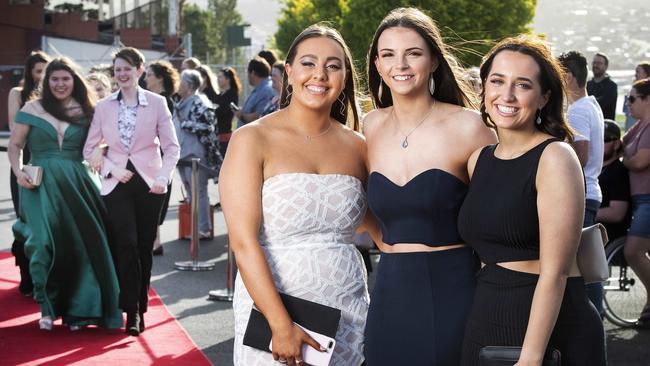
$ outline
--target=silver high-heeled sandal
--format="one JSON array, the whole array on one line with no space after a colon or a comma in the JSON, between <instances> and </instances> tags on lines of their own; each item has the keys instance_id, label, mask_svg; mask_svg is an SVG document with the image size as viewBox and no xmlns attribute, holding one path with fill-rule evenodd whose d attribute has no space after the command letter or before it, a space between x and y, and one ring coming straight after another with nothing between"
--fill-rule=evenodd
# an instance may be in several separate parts
<instances>
[{"instance_id":1,"label":"silver high-heeled sandal","mask_svg":"<svg viewBox=\"0 0 650 366\"><path fill-rule=\"evenodd\" d=\"M51 317L50 316L46 316L42 318L40 318L38 323L41 330L44 330L51 331L53 327L53 321Z\"/></svg>"}]
</instances>

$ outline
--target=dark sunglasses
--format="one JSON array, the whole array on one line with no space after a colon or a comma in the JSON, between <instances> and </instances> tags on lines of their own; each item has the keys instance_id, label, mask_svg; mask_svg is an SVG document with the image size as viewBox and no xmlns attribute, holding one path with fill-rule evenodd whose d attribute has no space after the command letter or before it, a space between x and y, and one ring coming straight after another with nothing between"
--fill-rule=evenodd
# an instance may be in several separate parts
<instances>
[{"instance_id":1,"label":"dark sunglasses","mask_svg":"<svg viewBox=\"0 0 650 366\"><path fill-rule=\"evenodd\" d=\"M604 139L604 143L607 143L615 141L620 140L619 138L615 137L605 137Z\"/></svg>"},{"instance_id":2,"label":"dark sunglasses","mask_svg":"<svg viewBox=\"0 0 650 366\"><path fill-rule=\"evenodd\" d=\"M638 99L642 99L646 96L634 96L630 95L629 97L628 95L628 100L630 104L632 104Z\"/></svg>"}]
</instances>

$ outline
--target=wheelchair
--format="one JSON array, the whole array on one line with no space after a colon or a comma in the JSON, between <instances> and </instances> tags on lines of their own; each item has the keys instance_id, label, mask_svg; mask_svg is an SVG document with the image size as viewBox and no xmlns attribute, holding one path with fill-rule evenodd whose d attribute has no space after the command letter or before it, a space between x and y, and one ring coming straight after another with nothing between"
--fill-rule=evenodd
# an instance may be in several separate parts
<instances>
[{"instance_id":1,"label":"wheelchair","mask_svg":"<svg viewBox=\"0 0 650 366\"><path fill-rule=\"evenodd\" d=\"M630 328L635 327L646 301L646 292L645 288L631 267L629 267L624 255L624 248L626 237L622 236L611 241L605 247L606 256L609 267L609 278L603 283L604 291L603 305L604 305L605 318L611 323L620 327Z\"/></svg>"}]
</instances>

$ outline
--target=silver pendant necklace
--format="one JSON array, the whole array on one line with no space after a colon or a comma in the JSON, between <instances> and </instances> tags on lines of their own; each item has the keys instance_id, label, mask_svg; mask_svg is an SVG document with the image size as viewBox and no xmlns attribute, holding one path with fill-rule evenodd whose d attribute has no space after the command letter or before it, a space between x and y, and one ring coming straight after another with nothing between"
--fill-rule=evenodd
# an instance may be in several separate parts
<instances>
[{"instance_id":1,"label":"silver pendant necklace","mask_svg":"<svg viewBox=\"0 0 650 366\"><path fill-rule=\"evenodd\" d=\"M323 131L316 135L309 135L305 134L306 139L309 141L311 141L311 140L322 136L328 133L330 130L332 126L332 123L330 122L327 128Z\"/></svg>"},{"instance_id":2,"label":"silver pendant necklace","mask_svg":"<svg viewBox=\"0 0 650 366\"><path fill-rule=\"evenodd\" d=\"M433 111L435 104L435 100L434 98L434 102L430 108L429 112L427 112L425 116L421 119L411 131L406 134L403 133L399 127L399 122L398 122L396 117L395 116L395 110L394 106L391 112L393 116L393 120L395 121L397 129L400 133L400 134L404 135L404 138L401 144L402 149L406 149L409 145L408 138L416 129L422 125L425 120L430 116Z\"/></svg>"}]
</instances>

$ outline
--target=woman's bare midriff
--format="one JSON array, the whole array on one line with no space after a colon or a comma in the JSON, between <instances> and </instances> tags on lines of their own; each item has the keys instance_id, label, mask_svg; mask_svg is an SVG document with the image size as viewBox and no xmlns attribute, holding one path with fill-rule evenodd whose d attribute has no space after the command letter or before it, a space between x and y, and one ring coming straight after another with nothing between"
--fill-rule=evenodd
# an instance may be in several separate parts
<instances>
[{"instance_id":1,"label":"woman's bare midriff","mask_svg":"<svg viewBox=\"0 0 650 366\"><path fill-rule=\"evenodd\" d=\"M503 262L497 263L497 265L510 270L514 271L527 273L534 274L540 274L540 260L529 260L527 261L523 261ZM576 261L574 260L568 277L577 277L581 276L581 274ZM482 268L486 264L481 263Z\"/></svg>"},{"instance_id":2,"label":"woman's bare midriff","mask_svg":"<svg viewBox=\"0 0 650 366\"><path fill-rule=\"evenodd\" d=\"M380 249L383 253L400 253L423 252L430 252L454 249L466 246L465 244L454 244L442 246L429 246L424 244L410 243L399 243L397 244L390 244L392 245L383 244Z\"/></svg>"}]
</instances>

